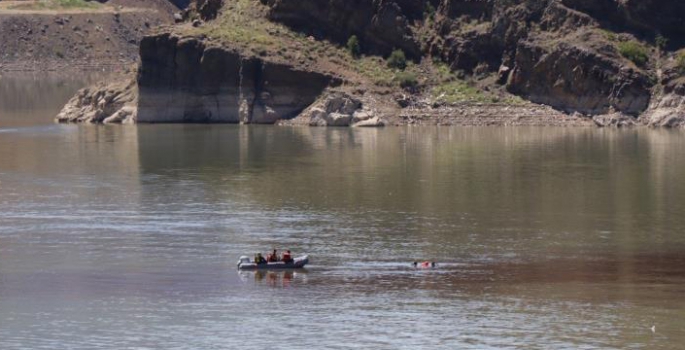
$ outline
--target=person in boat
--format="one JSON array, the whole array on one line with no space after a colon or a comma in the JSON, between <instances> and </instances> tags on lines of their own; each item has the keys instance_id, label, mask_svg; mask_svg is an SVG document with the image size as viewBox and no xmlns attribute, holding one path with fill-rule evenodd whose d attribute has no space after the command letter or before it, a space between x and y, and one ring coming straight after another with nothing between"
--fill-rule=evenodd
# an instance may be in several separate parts
<instances>
[{"instance_id":1,"label":"person in boat","mask_svg":"<svg viewBox=\"0 0 685 350\"><path fill-rule=\"evenodd\" d=\"M290 263L293 261L290 250L286 250L283 254L282 257L282 261L285 263Z\"/></svg>"},{"instance_id":2,"label":"person in boat","mask_svg":"<svg viewBox=\"0 0 685 350\"><path fill-rule=\"evenodd\" d=\"M267 263L266 258L265 260L261 253L257 253L254 260L256 264L263 264Z\"/></svg>"},{"instance_id":3,"label":"person in boat","mask_svg":"<svg viewBox=\"0 0 685 350\"><path fill-rule=\"evenodd\" d=\"M273 252L268 255L267 256L267 261L270 262L278 262L279 260L279 259L276 248L275 250L274 248Z\"/></svg>"}]
</instances>

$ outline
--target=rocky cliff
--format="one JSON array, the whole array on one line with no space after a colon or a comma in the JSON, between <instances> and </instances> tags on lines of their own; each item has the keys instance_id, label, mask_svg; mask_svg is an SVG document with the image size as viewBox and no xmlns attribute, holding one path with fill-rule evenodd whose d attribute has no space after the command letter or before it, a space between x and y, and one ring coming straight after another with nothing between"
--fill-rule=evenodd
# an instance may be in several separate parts
<instances>
[{"instance_id":1,"label":"rocky cliff","mask_svg":"<svg viewBox=\"0 0 685 350\"><path fill-rule=\"evenodd\" d=\"M335 77L315 72L298 70L288 65L273 63L254 57L245 57L238 53L221 47L208 45L196 38L182 38L165 33L160 35L146 37L142 42L140 48L141 63L138 73L138 122L180 122L273 123L280 119L291 119L315 101L325 88L340 83Z\"/></svg>"},{"instance_id":2,"label":"rocky cliff","mask_svg":"<svg viewBox=\"0 0 685 350\"><path fill-rule=\"evenodd\" d=\"M588 121L594 116L608 115L594 120L627 120L651 125L676 126L684 114L685 90L682 83L685 74L685 53L679 51L685 45L685 5L666 0L501 0L501 1L478 1L478 0L204 0L193 5L211 7L211 15L201 16L205 21L216 18L211 24L193 22L174 30L177 34L164 33L146 38L141 43L138 82L138 120L142 122L245 122L246 123L271 123L280 119L289 119L306 109L312 125L333 124L331 113L344 114L348 120L355 114L334 111L324 116L312 105L328 87L344 81L353 101L388 101L384 96L393 96L398 108L432 109L473 103L523 103L512 94L526 101L546 105L568 114L585 115ZM394 51L401 50L411 61L406 68L388 63L393 69L383 67L384 61ZM359 51L351 56L341 55L350 38L358 38L358 46L347 49ZM359 106L359 112L370 106Z\"/></svg>"},{"instance_id":3,"label":"rocky cliff","mask_svg":"<svg viewBox=\"0 0 685 350\"><path fill-rule=\"evenodd\" d=\"M353 1L314 1L262 0L269 8L269 18L285 23L295 29L341 42L351 35L362 37L363 47L370 54L387 54L389 47L402 49L413 56L417 56L416 47L421 47L417 55L445 61L452 70L470 76L499 75L496 80L510 92L531 101L551 106L565 112L592 115L616 113L636 117L644 113L671 106L683 95L666 79L660 85L657 76L662 73L660 67L670 56L668 50L676 51L685 45L685 3L663 0L515 0L489 1L458 0L420 1L365 0Z\"/></svg>"},{"instance_id":4,"label":"rocky cliff","mask_svg":"<svg viewBox=\"0 0 685 350\"><path fill-rule=\"evenodd\" d=\"M420 48L411 27L411 21L422 16L424 5L422 1L418 1L340 0L321 1L317 0L259 0L269 7L268 16L270 20L281 22L297 30L319 38L329 38L343 45L353 34L361 40L361 46L368 52L374 54L389 55L393 49L399 48L412 57L417 58L421 56Z\"/></svg>"}]
</instances>

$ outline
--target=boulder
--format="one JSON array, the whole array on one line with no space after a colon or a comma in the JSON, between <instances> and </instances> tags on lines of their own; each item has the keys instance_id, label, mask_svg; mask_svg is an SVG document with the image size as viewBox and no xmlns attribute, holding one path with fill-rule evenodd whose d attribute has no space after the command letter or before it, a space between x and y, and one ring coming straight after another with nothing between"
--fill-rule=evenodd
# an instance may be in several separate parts
<instances>
[{"instance_id":1,"label":"boulder","mask_svg":"<svg viewBox=\"0 0 685 350\"><path fill-rule=\"evenodd\" d=\"M387 122L383 119L379 117L375 116L377 117L372 117L372 118L357 122L352 125L354 127L382 127L386 126Z\"/></svg>"},{"instance_id":2,"label":"boulder","mask_svg":"<svg viewBox=\"0 0 685 350\"><path fill-rule=\"evenodd\" d=\"M355 116L360 120L367 117L360 114L362 104L360 100L344 92L333 92L324 96L302 113L298 118L302 120L307 124L311 126L349 126L354 122Z\"/></svg>"},{"instance_id":3,"label":"boulder","mask_svg":"<svg viewBox=\"0 0 685 350\"><path fill-rule=\"evenodd\" d=\"M685 110L681 109L661 109L650 112L647 118L647 125L650 127L681 128L685 128Z\"/></svg>"},{"instance_id":4,"label":"boulder","mask_svg":"<svg viewBox=\"0 0 685 350\"><path fill-rule=\"evenodd\" d=\"M135 81L130 80L128 81L110 83L112 84L101 83L94 86L79 90L75 96L70 100L60 112L55 119L59 123L109 123L130 124L135 123L137 115L137 108L136 104L137 91Z\"/></svg>"},{"instance_id":5,"label":"boulder","mask_svg":"<svg viewBox=\"0 0 685 350\"><path fill-rule=\"evenodd\" d=\"M219 12L223 6L223 0L194 0L190 7L195 10L202 20L206 21L215 19L218 16Z\"/></svg>"},{"instance_id":6,"label":"boulder","mask_svg":"<svg viewBox=\"0 0 685 350\"><path fill-rule=\"evenodd\" d=\"M593 121L597 126L602 127L615 127L619 128L624 127L629 127L637 125L635 117L616 112L607 114L594 116Z\"/></svg>"},{"instance_id":7,"label":"boulder","mask_svg":"<svg viewBox=\"0 0 685 350\"><path fill-rule=\"evenodd\" d=\"M327 126L350 126L353 116L349 114L338 113L333 111L332 113L327 113L324 118Z\"/></svg>"}]
</instances>

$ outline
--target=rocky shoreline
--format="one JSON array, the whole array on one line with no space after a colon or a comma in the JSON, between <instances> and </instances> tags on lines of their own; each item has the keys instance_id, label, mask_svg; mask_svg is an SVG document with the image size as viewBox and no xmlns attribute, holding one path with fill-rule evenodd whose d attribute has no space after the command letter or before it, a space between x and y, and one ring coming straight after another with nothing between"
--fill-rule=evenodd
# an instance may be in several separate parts
<instances>
[{"instance_id":1,"label":"rocky shoreline","mask_svg":"<svg viewBox=\"0 0 685 350\"><path fill-rule=\"evenodd\" d=\"M339 127L356 127L415 126L507 126L566 127L646 127L685 128L685 117L681 114L665 113L659 110L636 119L619 113L591 117L578 114L569 114L558 111L548 106L527 103L518 105L491 103L466 103L455 105L432 106L426 105L392 106L392 97L369 94L355 96L341 88L333 88L323 92L319 98L295 117L290 119L256 120L243 120L237 115L225 120L168 120L159 122L176 123L244 123L274 124L282 126ZM126 124L147 123L139 120L139 90L134 78L126 82L102 83L80 90L67 104L56 118L59 123L115 124ZM234 110L239 110L239 106L233 106Z\"/></svg>"}]
</instances>

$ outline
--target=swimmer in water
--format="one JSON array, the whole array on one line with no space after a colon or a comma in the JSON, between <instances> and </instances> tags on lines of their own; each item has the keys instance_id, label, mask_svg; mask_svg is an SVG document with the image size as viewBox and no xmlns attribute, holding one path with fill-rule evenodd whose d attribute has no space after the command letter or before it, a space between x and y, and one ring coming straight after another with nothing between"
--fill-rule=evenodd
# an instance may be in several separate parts
<instances>
[{"instance_id":1,"label":"swimmer in water","mask_svg":"<svg viewBox=\"0 0 685 350\"><path fill-rule=\"evenodd\" d=\"M413 265L416 268L434 268L436 265L436 263L432 261L424 261L420 263L414 260Z\"/></svg>"}]
</instances>

